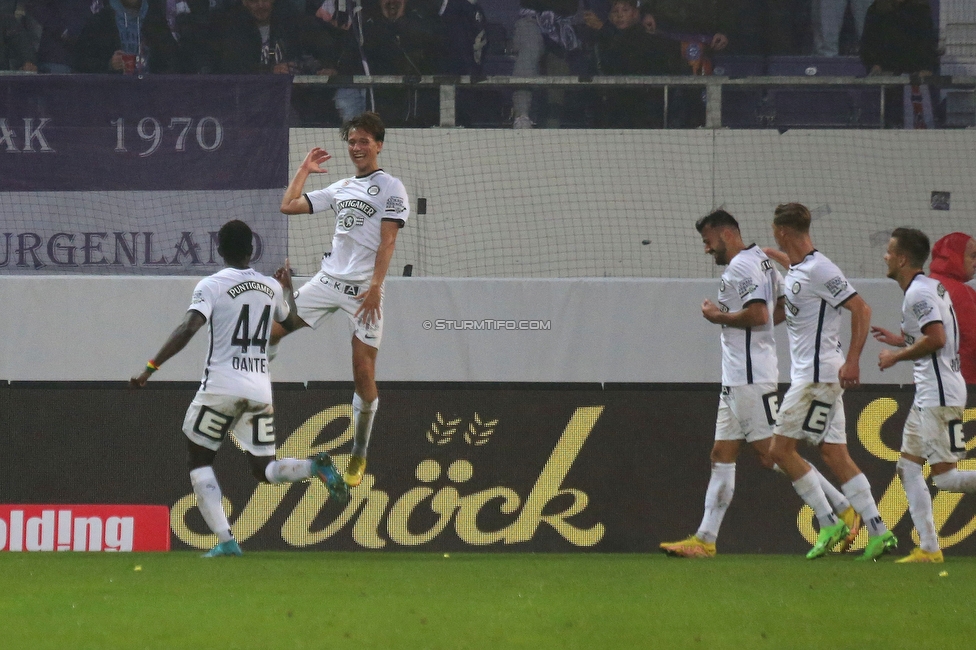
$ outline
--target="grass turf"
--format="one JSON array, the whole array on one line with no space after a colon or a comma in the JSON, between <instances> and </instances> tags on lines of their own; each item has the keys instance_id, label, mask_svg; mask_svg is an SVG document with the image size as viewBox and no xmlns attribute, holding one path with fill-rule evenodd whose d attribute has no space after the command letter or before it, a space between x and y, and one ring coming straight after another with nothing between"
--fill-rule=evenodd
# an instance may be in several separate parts
<instances>
[{"instance_id":1,"label":"grass turf","mask_svg":"<svg viewBox=\"0 0 976 650\"><path fill-rule=\"evenodd\" d=\"M433 648L886 648L973 648L976 627L969 614L976 595L976 558L952 558L944 565L895 565L889 556L876 563L855 563L850 555L811 562L795 556L720 556L711 560L679 560L657 555L550 554L304 553L246 552L244 557L204 560L189 552L149 554L0 553L0 647L7 648Z\"/></svg>"}]
</instances>

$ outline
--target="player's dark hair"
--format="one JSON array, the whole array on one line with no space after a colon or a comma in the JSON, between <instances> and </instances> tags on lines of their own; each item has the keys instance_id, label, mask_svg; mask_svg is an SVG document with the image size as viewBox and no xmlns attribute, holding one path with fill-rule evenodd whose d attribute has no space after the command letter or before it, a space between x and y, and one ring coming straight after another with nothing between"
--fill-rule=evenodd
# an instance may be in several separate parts
<instances>
[{"instance_id":1,"label":"player's dark hair","mask_svg":"<svg viewBox=\"0 0 976 650\"><path fill-rule=\"evenodd\" d=\"M699 219L695 224L696 230L701 234L706 227L713 228L719 228L728 227L739 231L739 225L737 221L731 214L724 210L719 209Z\"/></svg>"},{"instance_id":2,"label":"player's dark hair","mask_svg":"<svg viewBox=\"0 0 976 650\"><path fill-rule=\"evenodd\" d=\"M342 126L340 132L343 141L348 141L349 134L352 130L357 129L362 130L368 133L378 142L383 142L385 137L385 126L379 115L375 112L365 112L360 115L353 118L345 122Z\"/></svg>"},{"instance_id":3,"label":"player's dark hair","mask_svg":"<svg viewBox=\"0 0 976 650\"><path fill-rule=\"evenodd\" d=\"M924 233L917 229L904 227L898 227L892 232L891 237L896 241L896 251L906 256L914 268L922 269L929 255L931 247L929 239Z\"/></svg>"},{"instance_id":4,"label":"player's dark hair","mask_svg":"<svg viewBox=\"0 0 976 650\"><path fill-rule=\"evenodd\" d=\"M224 224L218 232L218 252L227 262L241 262L247 259L253 252L252 231L248 225L240 220L233 220Z\"/></svg>"},{"instance_id":5,"label":"player's dark hair","mask_svg":"<svg viewBox=\"0 0 976 650\"><path fill-rule=\"evenodd\" d=\"M777 226L783 226L802 234L808 233L812 219L809 209L799 203L788 203L778 205L775 210L773 224Z\"/></svg>"}]
</instances>

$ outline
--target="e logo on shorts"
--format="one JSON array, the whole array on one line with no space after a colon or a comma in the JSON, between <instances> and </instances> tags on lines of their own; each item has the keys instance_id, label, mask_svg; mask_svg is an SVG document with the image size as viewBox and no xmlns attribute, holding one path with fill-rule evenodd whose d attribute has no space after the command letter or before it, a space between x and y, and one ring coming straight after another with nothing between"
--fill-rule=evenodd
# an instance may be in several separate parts
<instances>
[{"instance_id":1,"label":"e logo on shorts","mask_svg":"<svg viewBox=\"0 0 976 650\"><path fill-rule=\"evenodd\" d=\"M826 430L829 420L832 405L813 400L803 425L801 429L817 434L823 434Z\"/></svg>"}]
</instances>

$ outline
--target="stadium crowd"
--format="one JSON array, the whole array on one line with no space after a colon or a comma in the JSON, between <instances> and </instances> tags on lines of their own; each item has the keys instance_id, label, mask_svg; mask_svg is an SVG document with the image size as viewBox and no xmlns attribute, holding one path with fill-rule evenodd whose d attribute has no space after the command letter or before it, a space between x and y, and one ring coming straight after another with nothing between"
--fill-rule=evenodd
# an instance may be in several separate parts
<instances>
[{"instance_id":1,"label":"stadium crowd","mask_svg":"<svg viewBox=\"0 0 976 650\"><path fill-rule=\"evenodd\" d=\"M866 73L938 73L937 36L929 0L849 0L825 0L433 0L0 0L0 70L48 73L184 74L407 75L460 75L511 74L517 77L548 75L711 75L714 56L854 55L860 52ZM389 125L436 125L439 91L394 88L364 89L300 89L296 106L321 105L326 98L332 118L347 119L371 107L387 117ZM580 103L588 125L644 128L662 126L663 91L659 90L613 90ZM673 92L670 126L697 126L704 117L697 90ZM532 91L512 93L514 127L531 128ZM546 92L547 111L532 110L556 127L569 93L555 88ZM491 103L458 96L462 124L468 114L491 109ZM489 23L487 15L512 17L508 25ZM305 124L322 119L322 115L301 115Z\"/></svg>"}]
</instances>

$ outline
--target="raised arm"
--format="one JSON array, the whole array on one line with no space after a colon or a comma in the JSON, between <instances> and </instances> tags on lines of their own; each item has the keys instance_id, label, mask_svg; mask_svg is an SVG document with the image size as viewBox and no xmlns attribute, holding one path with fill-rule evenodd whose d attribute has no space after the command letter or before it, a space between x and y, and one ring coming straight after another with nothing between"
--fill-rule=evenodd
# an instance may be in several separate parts
<instances>
[{"instance_id":1,"label":"raised arm","mask_svg":"<svg viewBox=\"0 0 976 650\"><path fill-rule=\"evenodd\" d=\"M309 152L287 188L282 199L280 210L283 214L311 214L311 207L303 195L304 185L310 173L328 173L321 165L332 157L323 148L315 147Z\"/></svg>"}]
</instances>

